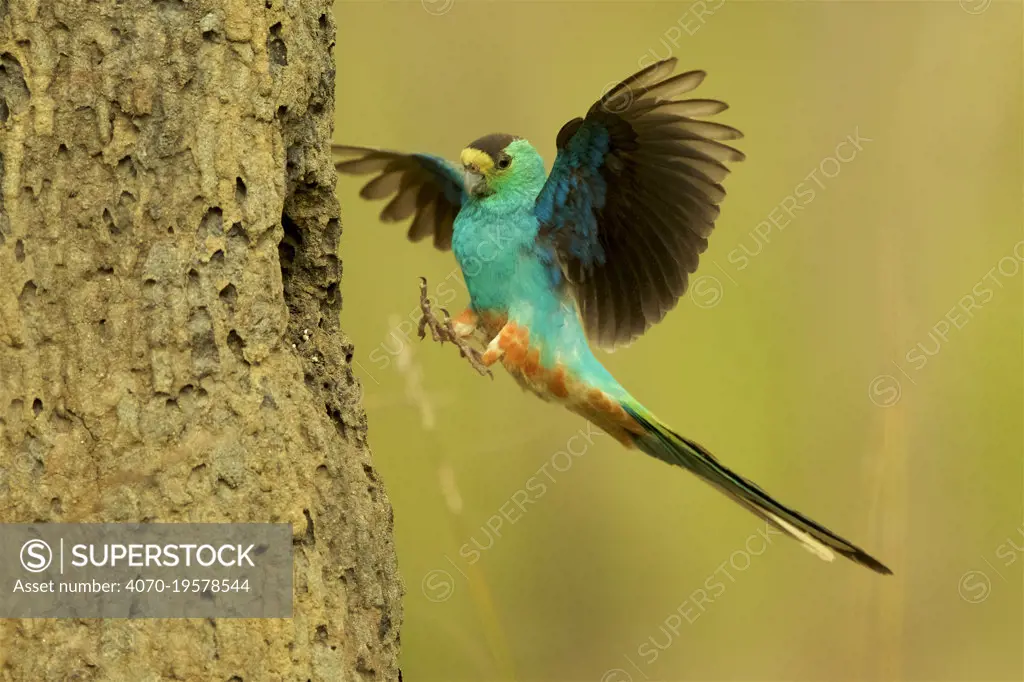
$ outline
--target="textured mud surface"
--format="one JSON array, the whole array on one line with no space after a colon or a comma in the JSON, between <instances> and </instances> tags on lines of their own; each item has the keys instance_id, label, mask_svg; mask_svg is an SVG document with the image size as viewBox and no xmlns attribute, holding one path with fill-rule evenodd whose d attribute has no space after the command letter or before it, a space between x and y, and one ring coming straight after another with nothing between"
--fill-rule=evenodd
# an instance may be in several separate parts
<instances>
[{"instance_id":1,"label":"textured mud surface","mask_svg":"<svg viewBox=\"0 0 1024 682\"><path fill-rule=\"evenodd\" d=\"M285 620L29 620L0 622L0 680L396 680L401 588L394 557L391 508L370 461L359 387L352 374L350 346L338 326L341 265L336 249L340 232L329 149L334 93L332 4L324 0L0 0L0 521L257 521L293 523L295 559L295 617Z\"/></svg>"}]
</instances>

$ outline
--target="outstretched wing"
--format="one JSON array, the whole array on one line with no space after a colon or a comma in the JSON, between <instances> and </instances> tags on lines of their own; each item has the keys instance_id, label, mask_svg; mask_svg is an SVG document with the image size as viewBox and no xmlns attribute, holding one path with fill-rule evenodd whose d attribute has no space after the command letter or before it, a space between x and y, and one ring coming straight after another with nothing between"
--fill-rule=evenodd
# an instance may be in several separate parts
<instances>
[{"instance_id":1,"label":"outstretched wing","mask_svg":"<svg viewBox=\"0 0 1024 682\"><path fill-rule=\"evenodd\" d=\"M560 265L573 288L589 338L607 348L631 341L663 318L686 290L689 274L696 270L699 256L705 249L725 192L720 183L730 171L725 164L742 160L744 155L721 141L742 138L740 131L719 123L697 120L724 111L728 105L714 100L676 98L695 89L706 76L701 70L674 75L675 57L653 64L613 87L581 117L564 125L557 137L558 152L552 171L537 200L536 214L541 226L538 239L554 249Z\"/></svg>"},{"instance_id":2,"label":"outstretched wing","mask_svg":"<svg viewBox=\"0 0 1024 682\"><path fill-rule=\"evenodd\" d=\"M416 242L432 235L435 248L450 250L455 216L463 204L465 195L462 175L456 168L441 158L423 154L408 154L362 147L332 145L332 153L336 156L335 167L339 172L357 175L371 174L376 175L361 189L360 196L366 199L382 199L395 195L381 212L380 219L385 222L396 222L415 216L408 232L408 238Z\"/></svg>"}]
</instances>

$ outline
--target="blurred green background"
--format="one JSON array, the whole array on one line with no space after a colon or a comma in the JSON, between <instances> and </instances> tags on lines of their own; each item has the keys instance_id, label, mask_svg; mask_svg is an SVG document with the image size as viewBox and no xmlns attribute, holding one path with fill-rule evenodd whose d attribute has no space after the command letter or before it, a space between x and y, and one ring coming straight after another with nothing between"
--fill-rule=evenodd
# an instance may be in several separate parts
<instances>
[{"instance_id":1,"label":"blurred green background","mask_svg":"<svg viewBox=\"0 0 1024 682\"><path fill-rule=\"evenodd\" d=\"M941 2L502 2L426 0L394 2L338 2L336 141L457 157L468 141L498 130L526 136L552 161L559 126L587 109L609 84L670 53L710 74L695 96L725 99L732 107L720 119L741 129L748 158L727 181L729 197L691 290L671 315L628 349L600 356L624 385L663 418L781 499L868 549L896 571L886 579L846 561L823 564L740 508L692 477L590 433L582 419L527 395L501 372L493 382L476 375L451 347L416 340L417 276L427 276L433 294L456 313L468 300L451 254L405 242L405 227L378 224L380 205L358 201L359 178L339 178L343 220L343 327L355 343L374 455L394 506L400 566L407 586L402 665L406 680L1022 680L1024 529L1022 459L1024 448L1024 257L1021 3L980 0Z\"/></svg>"}]
</instances>

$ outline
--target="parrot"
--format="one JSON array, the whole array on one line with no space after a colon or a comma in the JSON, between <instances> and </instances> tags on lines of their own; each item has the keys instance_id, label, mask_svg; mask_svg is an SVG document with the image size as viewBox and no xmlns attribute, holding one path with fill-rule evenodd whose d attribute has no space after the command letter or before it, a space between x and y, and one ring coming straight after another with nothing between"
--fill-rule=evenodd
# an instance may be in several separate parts
<instances>
[{"instance_id":1,"label":"parrot","mask_svg":"<svg viewBox=\"0 0 1024 682\"><path fill-rule=\"evenodd\" d=\"M594 424L625 446L689 471L822 559L831 562L837 554L883 575L892 571L865 551L775 498L719 461L707 448L673 430L632 396L597 359L591 346L609 350L631 343L675 307L708 244L725 192L721 183L744 154L727 143L743 137L738 129L707 119L727 109L725 102L689 96L707 77L701 69L676 73L677 57L655 62L607 89L584 115L568 121L556 135L556 155L549 173L538 150L521 136L499 133L484 135L461 151L459 165L433 155L345 145L331 145L337 172L372 177L359 192L367 200L390 199L379 215L383 222L411 221L407 237L414 242L430 238L437 249L453 251L469 293L469 306L451 322L458 338L481 338L482 362L488 368L499 362L521 387L544 400L561 405Z\"/></svg>"}]
</instances>

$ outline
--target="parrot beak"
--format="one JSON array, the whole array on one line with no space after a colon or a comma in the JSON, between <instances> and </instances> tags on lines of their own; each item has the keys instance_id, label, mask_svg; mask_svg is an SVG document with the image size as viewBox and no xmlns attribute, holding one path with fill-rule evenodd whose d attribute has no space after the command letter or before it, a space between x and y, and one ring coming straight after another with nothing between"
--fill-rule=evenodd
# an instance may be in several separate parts
<instances>
[{"instance_id":1,"label":"parrot beak","mask_svg":"<svg viewBox=\"0 0 1024 682\"><path fill-rule=\"evenodd\" d=\"M487 181L487 177L493 165L492 159L483 151L471 147L463 150L460 158L464 169L464 184L466 191L475 197L482 197L492 193Z\"/></svg>"},{"instance_id":2,"label":"parrot beak","mask_svg":"<svg viewBox=\"0 0 1024 682\"><path fill-rule=\"evenodd\" d=\"M464 183L467 191L473 196L480 197L490 193L490 191L487 185L485 176L478 171L475 167L467 166L464 170Z\"/></svg>"}]
</instances>

